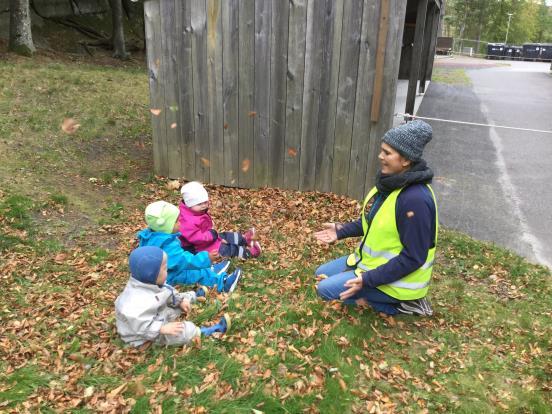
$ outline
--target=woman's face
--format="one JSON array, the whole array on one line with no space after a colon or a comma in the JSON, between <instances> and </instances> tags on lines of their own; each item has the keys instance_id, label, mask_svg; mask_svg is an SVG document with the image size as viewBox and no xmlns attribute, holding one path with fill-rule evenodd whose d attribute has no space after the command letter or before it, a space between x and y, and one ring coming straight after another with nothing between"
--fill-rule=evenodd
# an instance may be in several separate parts
<instances>
[{"instance_id":1,"label":"woman's face","mask_svg":"<svg viewBox=\"0 0 552 414\"><path fill-rule=\"evenodd\" d=\"M382 143L380 153L378 157L380 161L381 169L381 173L387 175L398 174L403 172L409 169L412 162L401 155L401 154L392 147L386 143Z\"/></svg>"}]
</instances>

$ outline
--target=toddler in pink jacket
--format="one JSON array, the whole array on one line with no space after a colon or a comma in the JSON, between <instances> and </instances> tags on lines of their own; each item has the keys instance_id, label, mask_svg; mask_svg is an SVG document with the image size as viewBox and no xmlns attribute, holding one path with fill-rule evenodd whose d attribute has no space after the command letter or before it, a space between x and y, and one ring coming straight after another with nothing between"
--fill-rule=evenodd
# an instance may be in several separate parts
<instances>
[{"instance_id":1,"label":"toddler in pink jacket","mask_svg":"<svg viewBox=\"0 0 552 414\"><path fill-rule=\"evenodd\" d=\"M195 254L202 251L217 252L224 257L236 257L245 258L258 257L261 253L261 245L257 242L254 227L244 233L234 232L224 232L218 233L213 227L213 221L208 213L209 203L208 193L200 182L189 182L181 188L182 199L180 206L179 227L181 244L184 249Z\"/></svg>"}]
</instances>

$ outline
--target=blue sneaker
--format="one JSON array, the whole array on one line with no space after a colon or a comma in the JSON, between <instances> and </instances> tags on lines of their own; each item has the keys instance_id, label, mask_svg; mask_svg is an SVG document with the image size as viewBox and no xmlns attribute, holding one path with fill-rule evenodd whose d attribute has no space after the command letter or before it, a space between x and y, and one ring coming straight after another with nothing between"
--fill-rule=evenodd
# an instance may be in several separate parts
<instances>
[{"instance_id":1,"label":"blue sneaker","mask_svg":"<svg viewBox=\"0 0 552 414\"><path fill-rule=\"evenodd\" d=\"M211 268L217 275L221 275L223 273L227 272L228 269L230 265L230 260L226 260L219 263L213 264L211 267Z\"/></svg>"},{"instance_id":2,"label":"blue sneaker","mask_svg":"<svg viewBox=\"0 0 552 414\"><path fill-rule=\"evenodd\" d=\"M241 269L237 268L234 272L229 275L228 275L224 281L224 286L222 290L224 292L228 293L232 293L235 289L241 276Z\"/></svg>"},{"instance_id":3,"label":"blue sneaker","mask_svg":"<svg viewBox=\"0 0 552 414\"><path fill-rule=\"evenodd\" d=\"M209 292L209 288L205 286L200 286L196 291L196 297L199 298L205 298Z\"/></svg>"},{"instance_id":4,"label":"blue sneaker","mask_svg":"<svg viewBox=\"0 0 552 414\"><path fill-rule=\"evenodd\" d=\"M210 326L206 327L204 326L200 327L200 330L203 336L210 336L214 333L226 333L230 329L231 325L231 320L229 315L226 312L221 319L217 324Z\"/></svg>"}]
</instances>

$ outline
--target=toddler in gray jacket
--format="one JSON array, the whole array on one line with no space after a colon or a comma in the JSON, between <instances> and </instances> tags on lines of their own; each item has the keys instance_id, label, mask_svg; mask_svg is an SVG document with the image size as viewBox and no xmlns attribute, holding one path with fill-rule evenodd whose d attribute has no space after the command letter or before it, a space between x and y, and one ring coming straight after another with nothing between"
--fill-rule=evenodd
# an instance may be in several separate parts
<instances>
[{"instance_id":1,"label":"toddler in gray jacket","mask_svg":"<svg viewBox=\"0 0 552 414\"><path fill-rule=\"evenodd\" d=\"M201 335L209 336L216 332L225 333L230 327L230 318L226 313L218 324L207 327L198 327L191 322L187 321L180 322L175 320L183 313L189 313L198 296L205 295L205 291L202 287L197 293L193 291L178 293L172 286L165 284L167 276L167 256L160 247L148 246L136 248L130 255L129 264L131 275L125 288L115 301L117 330L123 341L137 347L149 341L162 345L184 345L189 343L192 339Z\"/></svg>"}]
</instances>

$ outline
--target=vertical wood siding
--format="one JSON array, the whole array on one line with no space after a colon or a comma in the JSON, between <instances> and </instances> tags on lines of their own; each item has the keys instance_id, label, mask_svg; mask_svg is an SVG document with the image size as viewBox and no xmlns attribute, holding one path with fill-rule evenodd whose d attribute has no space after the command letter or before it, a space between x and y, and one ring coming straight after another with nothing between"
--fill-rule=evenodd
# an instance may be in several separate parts
<instances>
[{"instance_id":1,"label":"vertical wood siding","mask_svg":"<svg viewBox=\"0 0 552 414\"><path fill-rule=\"evenodd\" d=\"M381 136L392 124L406 0L384 0L390 9L385 49L381 55L384 60L384 75L381 83L380 110L377 123L371 117L382 0L147 0L144 4L151 105L152 117L155 172L162 175L240 187L274 186L293 189L331 191L360 198L373 181Z\"/></svg>"}]
</instances>

